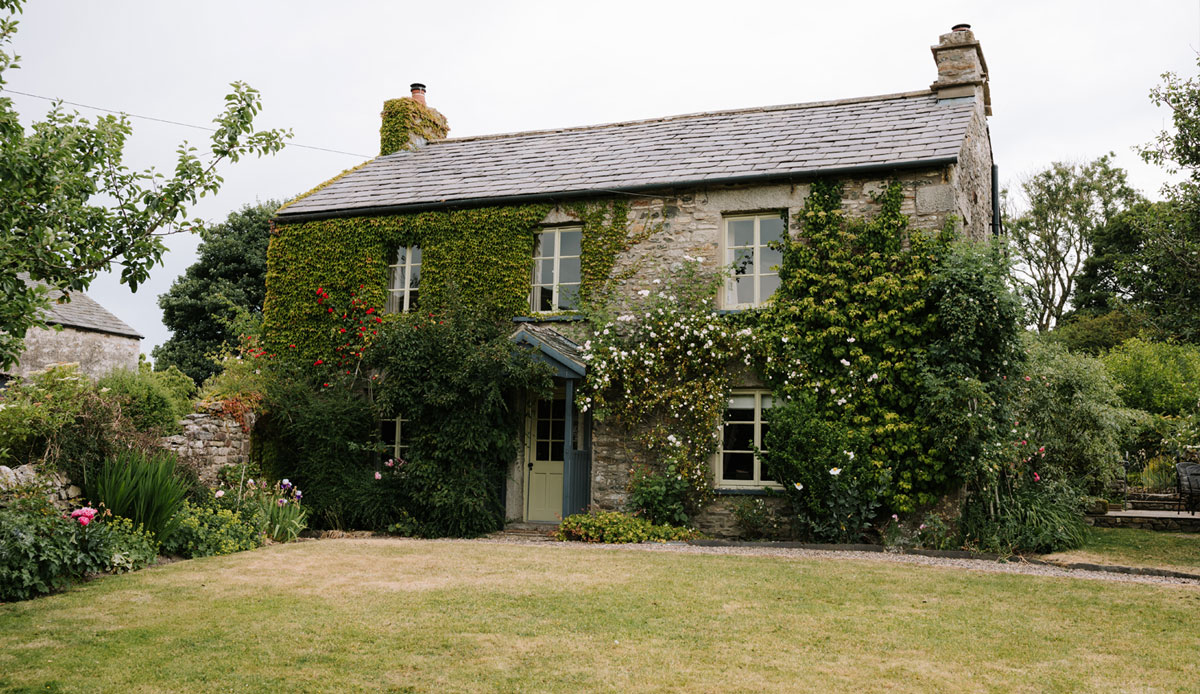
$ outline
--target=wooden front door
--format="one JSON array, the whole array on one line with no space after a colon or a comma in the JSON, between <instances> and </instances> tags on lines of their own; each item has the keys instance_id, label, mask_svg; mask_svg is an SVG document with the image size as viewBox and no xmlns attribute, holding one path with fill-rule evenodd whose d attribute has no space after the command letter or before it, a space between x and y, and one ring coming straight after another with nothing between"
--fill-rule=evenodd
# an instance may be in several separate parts
<instances>
[{"instance_id":1,"label":"wooden front door","mask_svg":"<svg viewBox=\"0 0 1200 694\"><path fill-rule=\"evenodd\" d=\"M525 491L526 508L525 521L541 521L556 522L561 520L563 492L564 456L566 408L565 394L560 389L552 399L539 400L531 414L531 428L528 447Z\"/></svg>"}]
</instances>

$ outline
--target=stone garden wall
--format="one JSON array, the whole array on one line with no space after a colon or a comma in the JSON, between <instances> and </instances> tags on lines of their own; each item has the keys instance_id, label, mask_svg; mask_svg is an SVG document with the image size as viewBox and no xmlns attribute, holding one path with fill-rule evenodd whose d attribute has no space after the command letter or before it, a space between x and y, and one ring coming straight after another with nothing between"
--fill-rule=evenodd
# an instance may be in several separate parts
<instances>
[{"instance_id":1,"label":"stone garden wall","mask_svg":"<svg viewBox=\"0 0 1200 694\"><path fill-rule=\"evenodd\" d=\"M58 473L52 473L48 475L37 473L32 465L25 465L15 468L0 466L0 490L12 488L39 485L46 488L48 498L55 506L65 510L76 505L73 501L82 497L82 490L71 482L68 478Z\"/></svg>"},{"instance_id":2,"label":"stone garden wall","mask_svg":"<svg viewBox=\"0 0 1200 694\"><path fill-rule=\"evenodd\" d=\"M216 486L218 473L224 466L241 464L248 461L251 448L250 433L253 427L254 417L253 413L245 413L239 418L225 412L220 404L200 403L197 407L197 412L188 415L182 419L182 433L163 439L163 447L177 454L181 463L195 469L201 481L210 486Z\"/></svg>"}]
</instances>

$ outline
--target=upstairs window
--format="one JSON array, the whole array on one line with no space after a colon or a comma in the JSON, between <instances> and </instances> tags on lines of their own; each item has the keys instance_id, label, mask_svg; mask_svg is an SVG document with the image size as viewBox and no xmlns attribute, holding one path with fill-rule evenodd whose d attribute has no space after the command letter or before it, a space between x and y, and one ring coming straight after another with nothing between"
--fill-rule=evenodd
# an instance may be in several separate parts
<instances>
[{"instance_id":1,"label":"upstairs window","mask_svg":"<svg viewBox=\"0 0 1200 694\"><path fill-rule=\"evenodd\" d=\"M762 451L769 426L765 419L765 410L770 409L773 403L771 393L764 391L735 391L731 396L724 415L721 436L721 443L716 462L717 487L754 487L773 486L777 484L766 464L755 451Z\"/></svg>"},{"instance_id":2,"label":"upstairs window","mask_svg":"<svg viewBox=\"0 0 1200 694\"><path fill-rule=\"evenodd\" d=\"M784 237L785 223L782 213L725 217L725 238L726 262L734 266L734 274L727 285L724 306L728 308L754 307L765 303L779 287L778 267L782 261L782 251L770 247L771 243Z\"/></svg>"},{"instance_id":3,"label":"upstairs window","mask_svg":"<svg viewBox=\"0 0 1200 694\"><path fill-rule=\"evenodd\" d=\"M549 229L538 233L534 253L534 270L531 299L531 310L535 312L568 311L579 309L579 291L581 279L581 227Z\"/></svg>"},{"instance_id":4,"label":"upstairs window","mask_svg":"<svg viewBox=\"0 0 1200 694\"><path fill-rule=\"evenodd\" d=\"M390 274L387 304L386 311L393 313L407 312L418 308L420 272L421 266L421 250L417 245L399 248L394 264L390 265Z\"/></svg>"}]
</instances>

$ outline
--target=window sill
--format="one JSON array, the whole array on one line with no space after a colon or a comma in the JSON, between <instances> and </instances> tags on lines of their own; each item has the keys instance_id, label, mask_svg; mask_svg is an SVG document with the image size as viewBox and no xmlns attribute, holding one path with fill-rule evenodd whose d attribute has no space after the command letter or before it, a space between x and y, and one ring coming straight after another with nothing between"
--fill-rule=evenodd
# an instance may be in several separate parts
<instances>
[{"instance_id":1,"label":"window sill","mask_svg":"<svg viewBox=\"0 0 1200 694\"><path fill-rule=\"evenodd\" d=\"M776 492L782 491L783 487L727 487L721 488L719 487L714 489L714 493L718 496L769 496Z\"/></svg>"},{"instance_id":2,"label":"window sill","mask_svg":"<svg viewBox=\"0 0 1200 694\"><path fill-rule=\"evenodd\" d=\"M584 315L577 313L548 313L513 317L513 321L518 323L541 322L576 322L585 320Z\"/></svg>"}]
</instances>

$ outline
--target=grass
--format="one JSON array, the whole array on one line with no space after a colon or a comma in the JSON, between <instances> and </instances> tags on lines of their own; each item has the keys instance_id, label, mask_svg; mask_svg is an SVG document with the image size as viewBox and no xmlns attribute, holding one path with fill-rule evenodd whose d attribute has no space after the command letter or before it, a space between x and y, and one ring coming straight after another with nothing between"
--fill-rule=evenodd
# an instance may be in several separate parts
<instances>
[{"instance_id":1,"label":"grass","mask_svg":"<svg viewBox=\"0 0 1200 694\"><path fill-rule=\"evenodd\" d=\"M1059 561L1092 563L1166 569L1200 574L1200 534L1158 532L1149 530L1118 528L1098 528L1090 527L1084 545L1079 549L1047 555L1043 558Z\"/></svg>"},{"instance_id":2,"label":"grass","mask_svg":"<svg viewBox=\"0 0 1200 694\"><path fill-rule=\"evenodd\" d=\"M95 581L66 593L0 607L0 691L189 692L514 692L1005 691L1195 691L1200 591L1193 586L1164 586L975 572L889 563L656 553L575 546L350 539L277 545L236 555L180 562Z\"/></svg>"}]
</instances>

